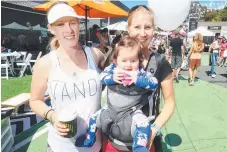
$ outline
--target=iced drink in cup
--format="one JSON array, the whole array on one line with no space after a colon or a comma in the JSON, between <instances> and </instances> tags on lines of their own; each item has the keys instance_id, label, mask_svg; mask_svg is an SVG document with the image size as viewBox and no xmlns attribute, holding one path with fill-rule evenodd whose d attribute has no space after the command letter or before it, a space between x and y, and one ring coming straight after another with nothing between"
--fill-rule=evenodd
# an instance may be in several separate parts
<instances>
[{"instance_id":1,"label":"iced drink in cup","mask_svg":"<svg viewBox=\"0 0 227 152\"><path fill-rule=\"evenodd\" d=\"M57 118L60 123L66 126L69 130L68 134L65 136L63 137L67 138L71 138L75 136L77 131L77 121L78 113L77 109L73 106L69 106L71 107L67 107L63 109L57 114Z\"/></svg>"}]
</instances>

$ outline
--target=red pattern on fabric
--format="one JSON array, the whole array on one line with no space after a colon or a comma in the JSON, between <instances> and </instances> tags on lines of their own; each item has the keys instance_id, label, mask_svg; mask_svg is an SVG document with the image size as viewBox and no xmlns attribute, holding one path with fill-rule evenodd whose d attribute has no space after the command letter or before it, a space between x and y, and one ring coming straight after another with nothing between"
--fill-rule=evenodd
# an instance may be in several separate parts
<instances>
[{"instance_id":1,"label":"red pattern on fabric","mask_svg":"<svg viewBox=\"0 0 227 152\"><path fill-rule=\"evenodd\" d=\"M103 152L127 152L129 151L125 151L119 150L113 147L109 141L105 138L104 139L103 146L103 150L102 148ZM155 152L154 146L152 145L150 152Z\"/></svg>"}]
</instances>

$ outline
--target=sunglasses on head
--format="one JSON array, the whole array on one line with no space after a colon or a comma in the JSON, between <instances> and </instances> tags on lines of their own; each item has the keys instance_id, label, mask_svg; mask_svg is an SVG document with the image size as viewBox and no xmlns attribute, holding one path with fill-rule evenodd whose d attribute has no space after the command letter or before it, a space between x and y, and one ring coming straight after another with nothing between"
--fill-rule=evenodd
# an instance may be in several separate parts
<instances>
[{"instance_id":1,"label":"sunglasses on head","mask_svg":"<svg viewBox=\"0 0 227 152\"><path fill-rule=\"evenodd\" d=\"M148 12L149 11L151 10L145 5L137 5L133 7L128 11L128 16L138 8L141 7L145 8Z\"/></svg>"}]
</instances>

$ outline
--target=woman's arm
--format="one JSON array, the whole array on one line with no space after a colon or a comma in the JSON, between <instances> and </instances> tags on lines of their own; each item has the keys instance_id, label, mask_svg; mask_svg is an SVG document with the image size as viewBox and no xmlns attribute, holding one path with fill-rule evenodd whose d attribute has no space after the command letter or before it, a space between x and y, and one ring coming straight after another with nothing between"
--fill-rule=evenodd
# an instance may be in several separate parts
<instances>
[{"instance_id":1,"label":"woman's arm","mask_svg":"<svg viewBox=\"0 0 227 152\"><path fill-rule=\"evenodd\" d=\"M204 43L202 43L202 46L200 50L199 51L199 52L203 52L204 48Z\"/></svg>"},{"instance_id":2,"label":"woman's arm","mask_svg":"<svg viewBox=\"0 0 227 152\"><path fill-rule=\"evenodd\" d=\"M208 52L212 52L211 51L213 48L213 43L212 43L209 48Z\"/></svg>"},{"instance_id":3,"label":"woman's arm","mask_svg":"<svg viewBox=\"0 0 227 152\"><path fill-rule=\"evenodd\" d=\"M98 37L99 41L102 46L105 46L105 42L104 44L103 39L100 33L101 32L96 32L96 36Z\"/></svg>"},{"instance_id":4,"label":"woman's arm","mask_svg":"<svg viewBox=\"0 0 227 152\"><path fill-rule=\"evenodd\" d=\"M189 55L189 59L192 53L193 47L193 42L190 48L189 54L188 57Z\"/></svg>"},{"instance_id":5,"label":"woman's arm","mask_svg":"<svg viewBox=\"0 0 227 152\"><path fill-rule=\"evenodd\" d=\"M50 63L46 62L47 56L45 56L38 61L37 62L34 67L34 70L32 78L31 88L31 92L30 105L32 110L37 114L44 118L45 116L45 111L46 113L49 109L49 107L45 104L44 100L44 96L47 89L47 82L48 68L49 64ZM48 114L49 116L52 114ZM50 113L52 113L51 111Z\"/></svg>"},{"instance_id":6,"label":"woman's arm","mask_svg":"<svg viewBox=\"0 0 227 152\"><path fill-rule=\"evenodd\" d=\"M104 66L106 59L106 58L102 52L97 48L92 48L93 52L93 54L96 64L100 69L104 69L105 67Z\"/></svg>"},{"instance_id":7,"label":"woman's arm","mask_svg":"<svg viewBox=\"0 0 227 152\"><path fill-rule=\"evenodd\" d=\"M174 93L173 82L172 73L170 73L161 83L162 95L163 93L164 101L164 106L159 115L156 119L154 123L155 124L161 128L166 124L173 114L175 106L175 100ZM149 147L150 149L153 142L154 138L156 135L158 130L154 128L152 128L152 135L150 137L150 141L148 145L148 149Z\"/></svg>"},{"instance_id":8,"label":"woman's arm","mask_svg":"<svg viewBox=\"0 0 227 152\"><path fill-rule=\"evenodd\" d=\"M59 123L56 118L56 113L47 106L44 101L44 96L47 89L47 84L49 73L51 66L50 58L49 55L47 55L42 58L35 64L32 78L31 91L31 97L29 102L30 104L31 109L37 114L44 118L45 118L51 121L51 122L57 130L59 135L63 136L67 135L67 134L69 130L66 126Z\"/></svg>"}]
</instances>

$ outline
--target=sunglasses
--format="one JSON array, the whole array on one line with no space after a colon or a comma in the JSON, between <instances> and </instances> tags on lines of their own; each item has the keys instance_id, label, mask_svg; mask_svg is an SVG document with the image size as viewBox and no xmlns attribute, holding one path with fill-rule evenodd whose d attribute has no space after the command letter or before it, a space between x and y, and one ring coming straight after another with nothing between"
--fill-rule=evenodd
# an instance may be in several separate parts
<instances>
[{"instance_id":1,"label":"sunglasses","mask_svg":"<svg viewBox=\"0 0 227 152\"><path fill-rule=\"evenodd\" d=\"M150 11L150 7L149 9L146 5L137 5L133 7L128 11L128 16L132 15L130 14L133 13L137 8L142 7L148 11Z\"/></svg>"}]
</instances>

